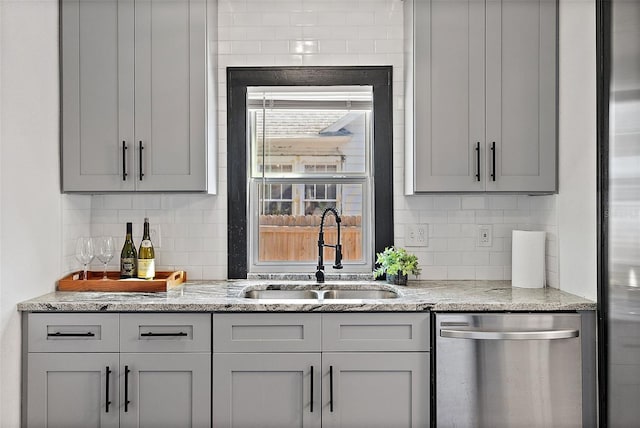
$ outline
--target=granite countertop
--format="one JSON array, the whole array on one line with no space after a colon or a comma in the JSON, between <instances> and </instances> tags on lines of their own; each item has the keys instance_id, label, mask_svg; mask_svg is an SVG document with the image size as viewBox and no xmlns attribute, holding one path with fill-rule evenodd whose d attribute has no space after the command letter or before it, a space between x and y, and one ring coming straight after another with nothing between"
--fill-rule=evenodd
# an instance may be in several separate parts
<instances>
[{"instance_id":1,"label":"granite countertop","mask_svg":"<svg viewBox=\"0 0 640 428\"><path fill-rule=\"evenodd\" d=\"M380 281L355 281L333 280L321 285L311 281L257 280L190 281L181 286L166 292L157 293L91 292L54 292L19 303L17 310L31 312L254 312L356 312L373 311L384 312L393 311L410 312L431 310L436 311L561 311L596 310L595 302L553 288L533 289L512 288L509 281L409 281L409 286L392 286ZM247 289L265 289L269 288L298 289L338 288L382 288L398 291L399 297L391 299L342 300L335 299L259 300L239 297Z\"/></svg>"}]
</instances>

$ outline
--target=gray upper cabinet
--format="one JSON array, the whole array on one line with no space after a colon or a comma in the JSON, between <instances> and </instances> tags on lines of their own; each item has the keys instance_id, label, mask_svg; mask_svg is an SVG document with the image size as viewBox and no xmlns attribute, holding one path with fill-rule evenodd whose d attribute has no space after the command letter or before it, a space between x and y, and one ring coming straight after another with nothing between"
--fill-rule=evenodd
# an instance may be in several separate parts
<instances>
[{"instance_id":1,"label":"gray upper cabinet","mask_svg":"<svg viewBox=\"0 0 640 428\"><path fill-rule=\"evenodd\" d=\"M557 191L557 92L556 88L557 4L555 0L411 0L406 3L407 77L406 136L408 144L406 162L406 189L409 194L419 192L469 192L488 191L549 193Z\"/></svg>"},{"instance_id":2,"label":"gray upper cabinet","mask_svg":"<svg viewBox=\"0 0 640 428\"><path fill-rule=\"evenodd\" d=\"M207 0L62 0L61 6L62 188L67 192L150 191L207 191L208 184L207 155Z\"/></svg>"}]
</instances>

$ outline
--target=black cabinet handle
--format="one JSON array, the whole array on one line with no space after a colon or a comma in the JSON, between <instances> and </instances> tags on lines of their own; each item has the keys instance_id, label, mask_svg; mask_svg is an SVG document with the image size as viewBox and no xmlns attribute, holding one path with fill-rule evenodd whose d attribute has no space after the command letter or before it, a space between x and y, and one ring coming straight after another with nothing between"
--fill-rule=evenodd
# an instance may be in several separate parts
<instances>
[{"instance_id":1,"label":"black cabinet handle","mask_svg":"<svg viewBox=\"0 0 640 428\"><path fill-rule=\"evenodd\" d=\"M128 387L129 373L130 371L128 365L125 365L125 377L124 398L124 412L128 412L128 404L130 404L129 398L128 395Z\"/></svg>"},{"instance_id":2,"label":"black cabinet handle","mask_svg":"<svg viewBox=\"0 0 640 428\"><path fill-rule=\"evenodd\" d=\"M56 332L54 333L48 333L47 336L50 337L94 337L95 333L91 332L83 333L66 333Z\"/></svg>"},{"instance_id":3,"label":"black cabinet handle","mask_svg":"<svg viewBox=\"0 0 640 428\"><path fill-rule=\"evenodd\" d=\"M123 181L126 181L127 174L126 169L126 152L127 148L126 143L123 139L122 144L122 170L123 172L122 177Z\"/></svg>"},{"instance_id":4,"label":"black cabinet handle","mask_svg":"<svg viewBox=\"0 0 640 428\"><path fill-rule=\"evenodd\" d=\"M311 366L310 369L310 412L313 412L313 402L314 382L314 366Z\"/></svg>"},{"instance_id":5,"label":"black cabinet handle","mask_svg":"<svg viewBox=\"0 0 640 428\"><path fill-rule=\"evenodd\" d=\"M476 152L477 168L476 179L478 182L481 181L480 174L480 142L477 142L475 150Z\"/></svg>"},{"instance_id":6,"label":"black cabinet handle","mask_svg":"<svg viewBox=\"0 0 640 428\"><path fill-rule=\"evenodd\" d=\"M149 332L145 333L141 333L140 336L143 337L172 337L187 336L189 335L185 332L167 333L158 333Z\"/></svg>"},{"instance_id":7,"label":"black cabinet handle","mask_svg":"<svg viewBox=\"0 0 640 428\"><path fill-rule=\"evenodd\" d=\"M491 149L492 153L492 174L491 172L492 181L496 181L496 152L495 141L493 142L492 143Z\"/></svg>"},{"instance_id":8,"label":"black cabinet handle","mask_svg":"<svg viewBox=\"0 0 640 428\"><path fill-rule=\"evenodd\" d=\"M142 152L144 148L143 145L142 141L139 141L139 180L142 181L143 179L144 174L143 171L143 161Z\"/></svg>"},{"instance_id":9,"label":"black cabinet handle","mask_svg":"<svg viewBox=\"0 0 640 428\"><path fill-rule=\"evenodd\" d=\"M109 399L110 391L109 393L110 381L110 375L111 371L108 365L106 368L106 396L105 394L106 400L106 407L105 412L108 413L109 411L109 406L111 402Z\"/></svg>"},{"instance_id":10,"label":"black cabinet handle","mask_svg":"<svg viewBox=\"0 0 640 428\"><path fill-rule=\"evenodd\" d=\"M333 412L333 366L330 366L330 372L329 370L330 378L330 412Z\"/></svg>"}]
</instances>

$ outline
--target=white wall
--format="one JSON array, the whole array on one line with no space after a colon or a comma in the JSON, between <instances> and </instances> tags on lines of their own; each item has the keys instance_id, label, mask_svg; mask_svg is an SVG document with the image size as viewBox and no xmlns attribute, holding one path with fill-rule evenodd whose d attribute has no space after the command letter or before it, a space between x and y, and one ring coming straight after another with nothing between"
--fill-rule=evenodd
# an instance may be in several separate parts
<instances>
[{"instance_id":1,"label":"white wall","mask_svg":"<svg viewBox=\"0 0 640 428\"><path fill-rule=\"evenodd\" d=\"M20 354L21 337L20 318L15 305L20 301L52 291L60 271L61 225L61 198L59 192L58 135L57 0L2 1L0 6L0 258L0 426L5 427L18 427L20 422Z\"/></svg>"},{"instance_id":2,"label":"white wall","mask_svg":"<svg viewBox=\"0 0 640 428\"><path fill-rule=\"evenodd\" d=\"M559 236L560 283L563 290L594 300L597 298L597 247L596 138L596 65L595 4L594 0L560 0L559 49L560 53L559 74L559 138L560 192L557 197Z\"/></svg>"}]
</instances>

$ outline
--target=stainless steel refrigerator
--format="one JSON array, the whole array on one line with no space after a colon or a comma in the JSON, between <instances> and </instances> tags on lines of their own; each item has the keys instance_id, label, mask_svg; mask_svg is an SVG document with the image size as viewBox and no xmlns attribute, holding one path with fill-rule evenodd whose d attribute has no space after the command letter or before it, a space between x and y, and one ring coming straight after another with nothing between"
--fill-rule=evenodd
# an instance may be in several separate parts
<instances>
[{"instance_id":1,"label":"stainless steel refrigerator","mask_svg":"<svg viewBox=\"0 0 640 428\"><path fill-rule=\"evenodd\" d=\"M601 425L612 427L640 427L640 170L640 0L612 0L598 2L599 48L599 155L600 219L600 270L599 294L601 330L600 355Z\"/></svg>"}]
</instances>

